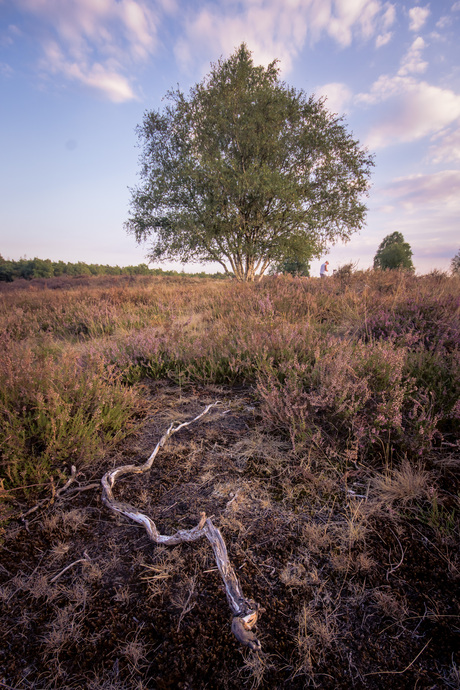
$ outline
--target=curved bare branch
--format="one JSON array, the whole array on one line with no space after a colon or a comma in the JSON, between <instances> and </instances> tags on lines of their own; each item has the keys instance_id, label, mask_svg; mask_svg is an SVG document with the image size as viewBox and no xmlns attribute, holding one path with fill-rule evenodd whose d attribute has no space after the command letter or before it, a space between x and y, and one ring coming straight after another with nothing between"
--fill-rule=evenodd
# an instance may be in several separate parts
<instances>
[{"instance_id":1,"label":"curved bare branch","mask_svg":"<svg viewBox=\"0 0 460 690\"><path fill-rule=\"evenodd\" d=\"M240 642L255 651L262 649L260 643L252 630L257 621L259 608L254 602L246 599L243 594L237 577L229 560L225 543L219 529L215 527L211 519L202 511L198 524L194 528L179 530L171 535L164 535L160 534L153 520L128 503L117 501L113 494L113 488L117 480L125 474L143 474L150 469L159 451L171 436L186 427L198 421L220 402L216 402L207 406L200 414L190 421L182 423L176 426L173 423L162 437L145 463L139 466L133 465L124 465L108 472L102 477L102 500L107 507L113 511L119 513L143 526L147 532L151 540L158 544L173 545L184 542L192 542L204 537L208 539L213 549L216 562L225 587L227 599L233 616L232 625L232 631Z\"/></svg>"}]
</instances>

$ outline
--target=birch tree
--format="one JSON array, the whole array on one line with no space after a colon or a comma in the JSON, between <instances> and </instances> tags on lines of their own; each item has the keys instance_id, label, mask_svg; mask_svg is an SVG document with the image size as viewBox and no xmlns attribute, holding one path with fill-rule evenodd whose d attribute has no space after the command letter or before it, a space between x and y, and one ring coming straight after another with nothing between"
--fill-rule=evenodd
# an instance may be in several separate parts
<instances>
[{"instance_id":1,"label":"birch tree","mask_svg":"<svg viewBox=\"0 0 460 690\"><path fill-rule=\"evenodd\" d=\"M372 158L347 131L342 118L328 111L324 100L309 96L281 81L277 59L265 67L255 65L246 44L242 44L232 56L213 65L209 74L186 95L179 90L169 92L164 110L146 112L143 122L137 129L141 151L140 185L131 190L131 213L126 226L139 243L148 242L151 261L215 262L241 282L258 280L270 265L294 257L301 262L321 255L328 245L347 240L364 225L366 210L363 198L368 192Z\"/></svg>"}]
</instances>

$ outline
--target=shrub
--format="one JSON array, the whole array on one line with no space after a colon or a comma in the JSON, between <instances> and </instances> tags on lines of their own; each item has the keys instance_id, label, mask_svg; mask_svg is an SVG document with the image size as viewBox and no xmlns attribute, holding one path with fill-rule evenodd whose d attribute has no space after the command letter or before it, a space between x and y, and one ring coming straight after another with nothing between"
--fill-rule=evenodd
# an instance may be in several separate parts
<instances>
[{"instance_id":1,"label":"shrub","mask_svg":"<svg viewBox=\"0 0 460 690\"><path fill-rule=\"evenodd\" d=\"M89 463L130 432L132 419L140 409L139 397L134 390L127 389L101 358L94 358L83 365L77 352L64 351L59 354L48 352L42 353L23 347L12 347L11 341L4 335L1 343L3 355L0 365L0 412L2 423L0 432L1 474L9 486L45 480L50 472L62 469L63 463Z\"/></svg>"}]
</instances>

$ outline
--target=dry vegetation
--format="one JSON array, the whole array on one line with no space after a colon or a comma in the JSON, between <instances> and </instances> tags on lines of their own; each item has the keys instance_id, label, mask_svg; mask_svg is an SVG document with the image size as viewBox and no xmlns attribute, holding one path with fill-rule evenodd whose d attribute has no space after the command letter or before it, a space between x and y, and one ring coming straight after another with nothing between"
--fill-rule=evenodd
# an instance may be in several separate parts
<instances>
[{"instance_id":1,"label":"dry vegetation","mask_svg":"<svg viewBox=\"0 0 460 690\"><path fill-rule=\"evenodd\" d=\"M271 278L256 286L185 278L119 277L62 283L32 281L28 287L3 286L0 295L0 415L2 530L0 549L0 686L17 690L59 688L119 690L178 688L460 688L459 532L460 402L460 279L439 274L420 277L400 273L346 272L328 280ZM204 510L224 535L231 560L246 595L263 607L257 628L263 651L242 649L230 632L228 605L208 541L169 547L154 545L141 527L109 512L101 502L100 477L108 470L125 463L143 463L172 421L188 421L217 399L223 402L207 417L177 434L161 450L149 474L126 477L117 484L116 495L152 517L163 534L194 526ZM77 475L64 491L73 464Z\"/></svg>"}]
</instances>

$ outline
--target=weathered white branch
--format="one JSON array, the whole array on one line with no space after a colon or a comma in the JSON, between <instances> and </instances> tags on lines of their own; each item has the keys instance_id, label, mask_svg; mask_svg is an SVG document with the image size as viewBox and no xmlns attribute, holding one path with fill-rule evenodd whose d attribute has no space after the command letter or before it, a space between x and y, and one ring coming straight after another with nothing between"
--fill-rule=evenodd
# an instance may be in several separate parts
<instances>
[{"instance_id":1,"label":"weathered white branch","mask_svg":"<svg viewBox=\"0 0 460 690\"><path fill-rule=\"evenodd\" d=\"M109 509L119 513L143 526L146 530L151 540L158 544L173 545L184 542L192 542L204 537L208 539L213 549L217 565L225 586L227 599L233 616L232 631L240 642L253 650L261 649L260 643L251 629L256 625L258 614L258 606L253 602L245 598L233 568L229 560L225 543L220 532L209 518L202 512L198 523L194 528L180 530L171 535L161 535L152 519L139 511L130 504L117 501L113 495L113 488L117 479L126 474L141 474L147 472L151 467L160 449L172 435L184 428L198 421L219 403L217 402L207 406L198 416L177 426L171 425L162 437L145 463L139 466L133 465L125 465L108 472L102 477L102 500Z\"/></svg>"}]
</instances>

